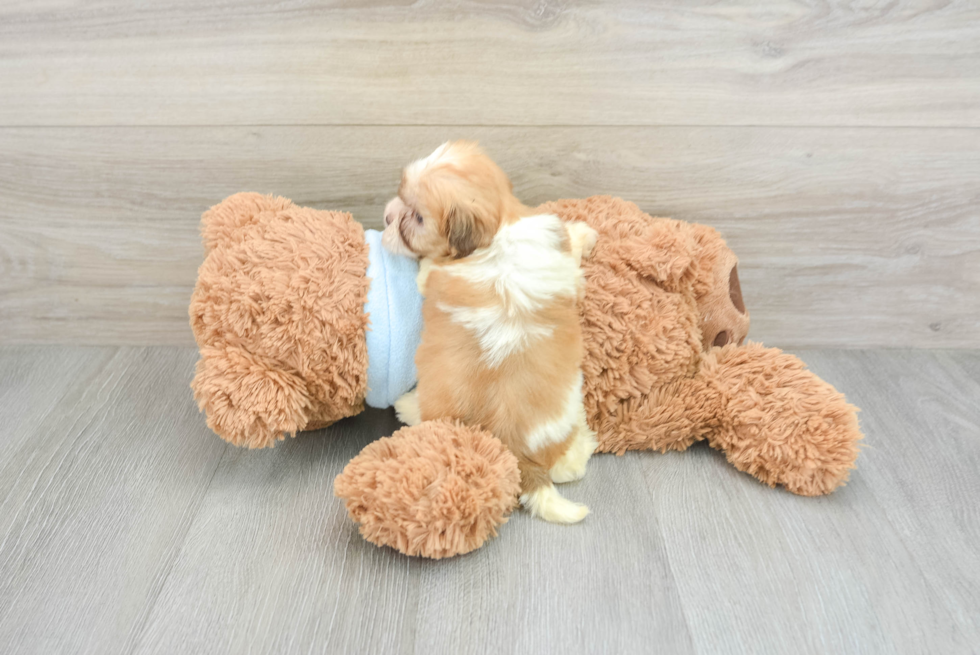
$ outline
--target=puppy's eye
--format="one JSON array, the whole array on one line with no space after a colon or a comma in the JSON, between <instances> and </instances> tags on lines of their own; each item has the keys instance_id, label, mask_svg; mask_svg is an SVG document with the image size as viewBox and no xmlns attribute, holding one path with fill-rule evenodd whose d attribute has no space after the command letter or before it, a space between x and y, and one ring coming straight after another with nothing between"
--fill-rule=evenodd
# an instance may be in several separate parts
<instances>
[{"instance_id":1,"label":"puppy's eye","mask_svg":"<svg viewBox=\"0 0 980 655\"><path fill-rule=\"evenodd\" d=\"M421 214L417 212L416 211L415 216L415 217L417 224L421 225L423 222L423 218Z\"/></svg>"}]
</instances>

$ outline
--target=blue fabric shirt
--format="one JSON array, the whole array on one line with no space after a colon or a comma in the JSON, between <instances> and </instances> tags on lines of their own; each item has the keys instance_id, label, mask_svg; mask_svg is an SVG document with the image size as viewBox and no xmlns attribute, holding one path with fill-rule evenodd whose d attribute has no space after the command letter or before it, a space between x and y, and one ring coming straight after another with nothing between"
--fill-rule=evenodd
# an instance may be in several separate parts
<instances>
[{"instance_id":1,"label":"blue fabric shirt","mask_svg":"<svg viewBox=\"0 0 980 655\"><path fill-rule=\"evenodd\" d=\"M365 230L365 239L369 247L369 263L366 276L371 280L364 309L370 323L366 335L368 358L366 405L377 408L386 408L393 405L396 400L415 386L417 378L415 353L420 342L422 326L422 297L418 290L416 280L419 268L417 261L408 257L394 254L384 249L381 242L382 234L375 230Z\"/></svg>"}]
</instances>

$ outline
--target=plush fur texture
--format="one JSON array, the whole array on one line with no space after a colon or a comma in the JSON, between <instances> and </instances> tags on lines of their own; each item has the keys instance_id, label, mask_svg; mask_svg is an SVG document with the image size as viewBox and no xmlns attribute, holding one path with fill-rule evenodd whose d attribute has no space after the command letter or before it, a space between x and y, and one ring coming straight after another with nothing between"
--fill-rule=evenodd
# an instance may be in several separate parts
<instances>
[{"instance_id":1,"label":"plush fur texture","mask_svg":"<svg viewBox=\"0 0 980 655\"><path fill-rule=\"evenodd\" d=\"M383 438L369 445L349 463L335 481L335 493L342 498L352 519L360 524L360 533L371 543L391 546L404 553L436 559L470 552L495 535L517 503L519 476L516 459L500 441L487 432L443 419L400 430L389 438Z\"/></svg>"},{"instance_id":2,"label":"plush fur texture","mask_svg":"<svg viewBox=\"0 0 980 655\"><path fill-rule=\"evenodd\" d=\"M683 450L702 439L724 452L733 465L764 482L803 495L827 494L845 483L856 459L861 435L854 407L792 355L756 344L739 345L748 330L748 316L732 274L736 259L717 232L707 227L648 216L632 204L613 197L552 202L535 210L589 223L600 235L591 257L583 263L586 286L580 309L584 347L583 388L587 420L598 435L600 451L622 453L628 450ZM363 345L366 254L358 226L347 215L299 208L285 200L240 193L205 214L203 233L208 252L191 305L191 320L202 355L193 387L210 426L223 437L241 445L270 446L283 435L357 412L364 393L365 351ZM491 465L475 466L460 489L460 511L440 485L406 486L412 493L374 493L387 478L345 474L335 491L347 501L371 498L370 509L350 511L368 537L411 554L446 556L473 549L498 526L518 495L517 459L498 456ZM432 480L450 479L462 461L426 455L430 450L397 445L425 440L437 453L471 430L423 422L361 452L352 471L383 470L394 476L405 464L428 470ZM726 333L726 346L716 348L708 333ZM469 494L468 488L505 490L506 502L495 492ZM481 454L502 446L487 435L493 445L480 445ZM481 521L480 498L492 498ZM560 474L574 479L574 466Z\"/></svg>"},{"instance_id":3,"label":"plush fur texture","mask_svg":"<svg viewBox=\"0 0 980 655\"><path fill-rule=\"evenodd\" d=\"M583 262L587 286L582 308L584 395L589 423L599 436L599 451L621 454L628 450L684 450L700 439L725 452L731 464L772 486L779 484L800 495L827 494L846 481L856 459L861 435L854 408L838 392L807 369L797 357L757 344L739 345L747 335L748 319L737 283L730 280L737 260L714 229L669 219L652 218L631 203L611 197L546 203L537 210L556 213L567 221L585 221L601 234L591 257ZM715 335L726 331L728 344L720 349L702 336L702 328L710 323Z\"/></svg>"},{"instance_id":4,"label":"plush fur texture","mask_svg":"<svg viewBox=\"0 0 980 655\"><path fill-rule=\"evenodd\" d=\"M362 228L349 214L298 207L287 199L242 192L209 209L202 217L202 233L206 254L190 304L190 321L201 355L191 387L211 429L231 443L252 448L269 447L288 434L324 426L362 411L366 388L367 353L365 336L368 320L363 311L369 281L365 276L369 258Z\"/></svg>"}]
</instances>

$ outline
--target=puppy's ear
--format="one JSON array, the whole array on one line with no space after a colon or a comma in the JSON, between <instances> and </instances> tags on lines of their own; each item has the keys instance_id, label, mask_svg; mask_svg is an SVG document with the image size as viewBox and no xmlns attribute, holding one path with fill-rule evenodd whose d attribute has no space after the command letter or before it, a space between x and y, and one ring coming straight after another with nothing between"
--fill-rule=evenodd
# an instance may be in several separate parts
<instances>
[{"instance_id":1,"label":"puppy's ear","mask_svg":"<svg viewBox=\"0 0 980 655\"><path fill-rule=\"evenodd\" d=\"M457 259L468 256L478 248L488 246L493 239L493 231L489 220L479 216L475 209L453 204L447 213L445 224L452 258Z\"/></svg>"}]
</instances>

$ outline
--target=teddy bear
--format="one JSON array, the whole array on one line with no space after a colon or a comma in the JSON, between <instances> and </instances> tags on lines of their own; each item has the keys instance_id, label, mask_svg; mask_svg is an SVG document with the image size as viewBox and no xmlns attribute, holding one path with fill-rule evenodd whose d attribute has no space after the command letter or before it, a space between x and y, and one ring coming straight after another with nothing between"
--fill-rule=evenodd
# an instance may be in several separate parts
<instances>
[{"instance_id":1,"label":"teddy bear","mask_svg":"<svg viewBox=\"0 0 980 655\"><path fill-rule=\"evenodd\" d=\"M738 279L736 257L713 228L652 216L619 198L602 196L546 203L538 211L591 225L600 235L591 257L582 262L586 284L580 310L585 355L582 366L585 407L602 452L622 454L629 450L684 450L701 439L723 452L731 464L763 482L805 496L828 494L844 483L855 464L861 437L856 408L793 355L745 341L750 323ZM411 358L419 331L389 328L417 322L421 298L413 291L416 263L380 249L376 231L362 229L349 214L298 207L284 198L238 193L207 211L201 219L206 255L190 305L191 324L201 355L191 387L211 429L236 445L260 449L298 431L316 429L361 411L370 395L375 406L385 407L414 384ZM410 554L437 558L470 552L495 535L517 503L519 480L516 460L494 436L476 427L441 419L402 429L365 447L335 480L335 491L367 540Z\"/></svg>"}]
</instances>

